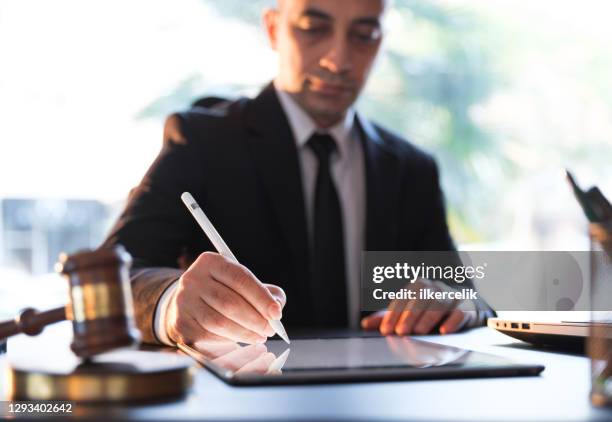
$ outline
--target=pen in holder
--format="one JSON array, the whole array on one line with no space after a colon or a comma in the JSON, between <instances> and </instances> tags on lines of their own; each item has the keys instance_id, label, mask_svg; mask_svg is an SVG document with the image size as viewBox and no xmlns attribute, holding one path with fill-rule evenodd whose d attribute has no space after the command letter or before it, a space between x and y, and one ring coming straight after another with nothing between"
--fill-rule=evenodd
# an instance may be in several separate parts
<instances>
[{"instance_id":1,"label":"pen in holder","mask_svg":"<svg viewBox=\"0 0 612 422\"><path fill-rule=\"evenodd\" d=\"M612 219L603 222L590 224L589 229L591 249L590 260L591 309L593 324L591 325L589 337L587 343L587 351L591 361L591 376L592 382L591 395L591 403L597 406L612 406L612 308L610 304L612 300Z\"/></svg>"}]
</instances>

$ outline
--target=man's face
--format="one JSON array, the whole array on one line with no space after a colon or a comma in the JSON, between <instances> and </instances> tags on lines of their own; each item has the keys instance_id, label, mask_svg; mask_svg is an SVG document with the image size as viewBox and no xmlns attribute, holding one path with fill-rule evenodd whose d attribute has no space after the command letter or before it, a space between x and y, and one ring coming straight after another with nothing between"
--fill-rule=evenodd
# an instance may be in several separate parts
<instances>
[{"instance_id":1,"label":"man's face","mask_svg":"<svg viewBox=\"0 0 612 422\"><path fill-rule=\"evenodd\" d=\"M382 41L381 18L385 8L385 0L279 0L277 10L267 12L265 18L266 25L272 46L279 53L280 65L278 80L280 88L290 93L299 104L322 126L329 126L340 120L351 105L355 102L365 83Z\"/></svg>"}]
</instances>

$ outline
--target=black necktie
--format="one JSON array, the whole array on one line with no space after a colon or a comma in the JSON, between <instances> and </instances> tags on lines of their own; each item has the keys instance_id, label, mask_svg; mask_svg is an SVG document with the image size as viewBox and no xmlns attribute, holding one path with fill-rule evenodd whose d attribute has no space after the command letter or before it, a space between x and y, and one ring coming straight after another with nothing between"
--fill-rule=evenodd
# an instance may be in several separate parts
<instances>
[{"instance_id":1,"label":"black necktie","mask_svg":"<svg viewBox=\"0 0 612 422\"><path fill-rule=\"evenodd\" d=\"M316 324L320 327L347 327L347 303L345 265L342 212L337 190L331 175L330 156L336 149L336 143L329 134L315 134L308 140L308 145L318 158L318 169L315 193L312 256L312 266L311 289L313 297Z\"/></svg>"}]
</instances>

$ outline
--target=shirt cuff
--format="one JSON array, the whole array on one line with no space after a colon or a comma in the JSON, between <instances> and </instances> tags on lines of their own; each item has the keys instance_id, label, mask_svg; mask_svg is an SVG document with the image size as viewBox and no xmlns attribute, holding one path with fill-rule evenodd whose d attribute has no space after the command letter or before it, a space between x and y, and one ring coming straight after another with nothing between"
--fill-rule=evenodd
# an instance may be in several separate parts
<instances>
[{"instance_id":1,"label":"shirt cuff","mask_svg":"<svg viewBox=\"0 0 612 422\"><path fill-rule=\"evenodd\" d=\"M164 292L157 303L154 320L154 331L157 338L163 344L173 347L177 345L167 336L165 321L166 323L166 315L168 306L174 292L178 286L177 284L178 280L172 283Z\"/></svg>"}]
</instances>

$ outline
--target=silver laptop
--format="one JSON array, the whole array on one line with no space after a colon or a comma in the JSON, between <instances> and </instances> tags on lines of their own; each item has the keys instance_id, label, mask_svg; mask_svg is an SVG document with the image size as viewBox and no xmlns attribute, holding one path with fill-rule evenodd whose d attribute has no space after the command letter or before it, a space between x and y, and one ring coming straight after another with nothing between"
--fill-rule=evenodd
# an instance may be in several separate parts
<instances>
[{"instance_id":1,"label":"silver laptop","mask_svg":"<svg viewBox=\"0 0 612 422\"><path fill-rule=\"evenodd\" d=\"M585 339L589 336L591 328L598 325L604 325L612 330L612 319L609 311L599 316L592 317L589 312L547 312L547 318L529 318L527 312L525 318L490 318L487 326L515 338L539 346L571 349L580 352L584 350ZM555 321L555 314L559 315Z\"/></svg>"},{"instance_id":2,"label":"silver laptop","mask_svg":"<svg viewBox=\"0 0 612 422\"><path fill-rule=\"evenodd\" d=\"M492 318L488 320L488 326L510 336L536 345L572 348L580 351L584 351L585 338L587 338L592 327L599 325L612 326L612 312L545 312L536 314L549 316L546 320L538 321L538 318ZM597 187L592 187L588 191L584 191L579 187L571 173L566 171L567 179L579 204L590 222L597 222L612 221L612 206Z\"/></svg>"}]
</instances>

